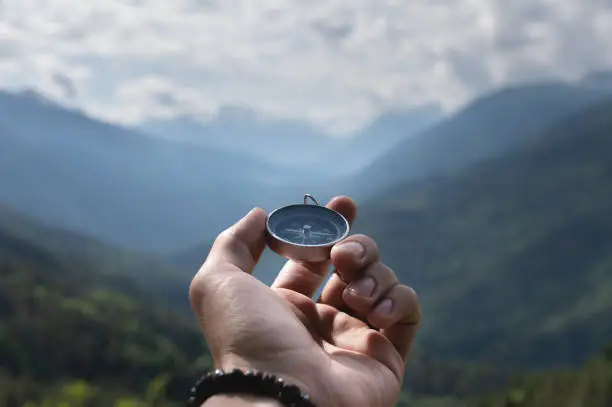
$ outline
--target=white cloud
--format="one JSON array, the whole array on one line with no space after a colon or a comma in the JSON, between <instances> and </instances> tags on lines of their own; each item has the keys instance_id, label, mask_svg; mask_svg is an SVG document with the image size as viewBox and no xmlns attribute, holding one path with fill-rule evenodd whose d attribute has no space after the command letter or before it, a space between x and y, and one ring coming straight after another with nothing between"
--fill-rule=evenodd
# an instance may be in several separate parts
<instances>
[{"instance_id":1,"label":"white cloud","mask_svg":"<svg viewBox=\"0 0 612 407\"><path fill-rule=\"evenodd\" d=\"M345 128L358 125L389 106L439 102L451 110L477 93L509 82L547 76L574 78L592 69L612 66L612 5L609 0L283 0L107 0L100 2L77 0L4 0L0 5L0 86L35 85L58 98L63 94L56 75L69 78L77 90L80 103L95 114L131 123L149 116L170 115L184 110L206 114L222 104L248 105L274 115L309 118L321 124Z\"/></svg>"}]
</instances>

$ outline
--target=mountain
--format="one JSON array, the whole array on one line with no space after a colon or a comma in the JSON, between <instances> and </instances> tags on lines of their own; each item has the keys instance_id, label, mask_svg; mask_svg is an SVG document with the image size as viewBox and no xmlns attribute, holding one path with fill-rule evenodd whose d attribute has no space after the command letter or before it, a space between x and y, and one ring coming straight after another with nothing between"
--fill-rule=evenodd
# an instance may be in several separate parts
<instances>
[{"instance_id":1,"label":"mountain","mask_svg":"<svg viewBox=\"0 0 612 407\"><path fill-rule=\"evenodd\" d=\"M25 238L31 231L16 234L17 224L7 227L0 220L0 405L9 407L51 398L58 390L69 391L72 397L93 397L87 404L72 403L51 405L76 405L103 406L114 405L129 395L145 397L146 392L157 391L157 396L181 401L196 377L211 364L203 340L192 319L170 308L154 294L129 277L101 266L87 253L71 247L68 251L54 250L34 239ZM58 240L52 244L57 249L69 233L57 231ZM80 242L76 234L64 244ZM80 246L92 248L94 243L84 240ZM52 230L41 227L41 232L52 237ZM93 393L97 386L101 391Z\"/></svg>"},{"instance_id":2,"label":"mountain","mask_svg":"<svg viewBox=\"0 0 612 407\"><path fill-rule=\"evenodd\" d=\"M201 121L197 118L188 116L165 120L152 120L140 126L139 130L165 139L190 145L229 151L239 151L250 154L259 159L295 169L303 169L309 166L313 159L327 150L335 148L340 142L324 134L307 122L303 121L282 119L273 119L259 114L252 109L232 106L226 106L221 108L216 116L208 122Z\"/></svg>"},{"instance_id":3,"label":"mountain","mask_svg":"<svg viewBox=\"0 0 612 407\"><path fill-rule=\"evenodd\" d=\"M577 365L612 337L612 260L612 136L612 101L605 100L557 122L515 149L457 172L403 183L387 190L376 199L362 203L353 233L365 233L374 237L380 245L385 260L406 282L414 285L420 294L426 316L420 340L429 353L451 360L495 363L513 368ZM210 244L175 254L169 261L185 270L195 270L205 258ZM271 282L284 260L267 250L254 273L267 283Z\"/></svg>"},{"instance_id":4,"label":"mountain","mask_svg":"<svg viewBox=\"0 0 612 407\"><path fill-rule=\"evenodd\" d=\"M51 103L32 92L16 93L0 92L0 201L47 222L77 230L126 247L151 250L162 250L183 247L214 235L239 214L256 205L274 205L282 196L301 195L304 189L296 173L242 153L187 146L143 135L122 127L94 120L79 112L65 109ZM289 180L291 184L289 190L299 190L293 195L278 187Z\"/></svg>"},{"instance_id":5,"label":"mountain","mask_svg":"<svg viewBox=\"0 0 612 407\"><path fill-rule=\"evenodd\" d=\"M607 91L581 84L544 83L533 85L524 85L503 89L482 97L467 106L452 117L410 137L401 137L397 135L416 121L404 112L390 112L347 142L343 151L351 151L351 144L355 149L372 147L371 136L375 134L397 142L390 151L376 153L381 157L355 174L310 186L307 191L315 192L321 202L337 194L346 194L357 200L360 204L386 198L386 194L394 195L393 185L411 180L426 179L428 184L430 177L460 172L472 165L529 145L558 120L562 120L603 99L608 95ZM210 242L205 243L178 251L169 258L170 263L187 268L197 267L205 258ZM264 281L271 282L283 261L272 253L266 253L256 271ZM436 117L436 107L425 107L418 116L428 118L416 125L424 127ZM330 155L327 162L342 163L341 154L334 160ZM388 144L382 143L376 148L383 149Z\"/></svg>"},{"instance_id":6,"label":"mountain","mask_svg":"<svg viewBox=\"0 0 612 407\"><path fill-rule=\"evenodd\" d=\"M590 72L584 75L580 82L584 86L595 88L612 90L612 71L599 70Z\"/></svg>"},{"instance_id":7,"label":"mountain","mask_svg":"<svg viewBox=\"0 0 612 407\"><path fill-rule=\"evenodd\" d=\"M232 129L242 126L239 112L229 111L222 114L214 128L224 133L218 138L231 144L204 147L148 136L131 129L92 119L81 112L67 109L55 104L33 91L18 93L0 92L0 201L42 221L78 231L130 249L153 251L172 251L211 239L224 227L255 205L273 209L281 203L300 200L304 193L319 190L318 196L334 195L327 186L327 178L319 178L316 171L304 171L256 157L257 148L275 137L284 137L293 125L289 122L260 123L259 127L252 123L247 126L252 132L244 133L250 140L233 135ZM294 141L278 143L280 148L306 153L310 139L293 132ZM395 122L395 138L403 127L400 115L396 114L385 122ZM325 172L329 166L311 166ZM332 143L332 139L321 136L321 140ZM376 129L383 130L383 124L377 124ZM369 150L361 140L361 149ZM261 143L252 141L255 135Z\"/></svg>"},{"instance_id":8,"label":"mountain","mask_svg":"<svg viewBox=\"0 0 612 407\"><path fill-rule=\"evenodd\" d=\"M153 254L126 250L87 235L63 228L52 226L26 216L22 213L4 205L0 205L0 230L6 235L10 235L12 238L34 243L40 250L45 250L63 258L75 258L85 261L96 270L101 271L107 270L115 275L125 276L138 280L138 285L144 290L155 293L163 304L179 312L191 311L186 295L190 281L198 267L185 268L181 265L171 264L167 262L164 256L157 256Z\"/></svg>"},{"instance_id":9,"label":"mountain","mask_svg":"<svg viewBox=\"0 0 612 407\"><path fill-rule=\"evenodd\" d=\"M228 106L221 108L217 116L207 121L201 121L193 117L183 117L167 120L154 120L140 126L138 130L173 141L229 151L240 151L251 154L260 159L305 172L312 182L324 182L329 178L352 173L361 169L398 141L418 132L442 119L443 113L436 104L408 109L393 109L385 112L364 128L352 134L335 138L305 121L271 118L261 115L250 109Z\"/></svg>"},{"instance_id":10,"label":"mountain","mask_svg":"<svg viewBox=\"0 0 612 407\"><path fill-rule=\"evenodd\" d=\"M438 123L443 121L444 114L438 105L427 105L408 109L393 109L386 111L364 128L349 137L345 138L342 144L333 150L326 151L318 162L320 166L325 167L333 163L332 167L336 169L334 173L335 177L349 176L362 170L379 158L397 143L415 136Z\"/></svg>"},{"instance_id":11,"label":"mountain","mask_svg":"<svg viewBox=\"0 0 612 407\"><path fill-rule=\"evenodd\" d=\"M421 298L424 318L416 352L407 374L408 390L420 396L406 398L405 405L450 407L497 406L498 399L523 394L525 406L537 405L526 396L534 392L553 398L544 388L531 390L539 381L524 385L523 393L511 387L506 394L468 403L462 399L491 392L507 383L508 378L526 370L578 366L612 339L612 154L612 100L604 100L559 120L514 149L456 172L403 183L388 189L377 198L362 204L354 232L373 235L382 250L384 259L398 274L402 281L414 285ZM185 269L195 269L204 259L210 246L204 246L178 254L171 260ZM268 251L254 273L270 283L282 260ZM541 378L556 382L561 379L554 373L545 373ZM572 391L579 392L582 387L571 386ZM609 379L602 378L600 384L607 385Z\"/></svg>"},{"instance_id":12,"label":"mountain","mask_svg":"<svg viewBox=\"0 0 612 407\"><path fill-rule=\"evenodd\" d=\"M612 93L610 89L574 84L552 82L514 86L480 97L448 119L414 136L401 140L357 174L336 182L338 190L350 195L367 193L368 197L376 196L391 185L406 180L454 172L481 160L497 156L530 140L555 122L605 98Z\"/></svg>"},{"instance_id":13,"label":"mountain","mask_svg":"<svg viewBox=\"0 0 612 407\"><path fill-rule=\"evenodd\" d=\"M388 112L350 140L340 141L316 135L303 123L265 120L247 110L226 108L209 129L215 136L206 139L227 144L206 147L145 135L130 129L94 120L79 112L65 109L46 100L34 92L0 93L0 201L47 222L77 230L132 249L169 252L210 240L224 227L256 204L270 210L290 201L297 201L305 193L313 193L322 201L342 192L361 200L374 196L385 188L407 177L415 178L460 167L495 154L529 139L548 123L598 99L603 91L575 85L543 84L508 89L481 99L452 118L409 138L411 133L435 123L441 113L436 106ZM320 160L307 171L257 158L257 154L276 151L274 145L285 152L273 153L276 157L307 156L309 148L320 149ZM356 176L333 178L328 174L345 173L367 165L382 153L381 157ZM390 152L380 153L400 140Z\"/></svg>"},{"instance_id":14,"label":"mountain","mask_svg":"<svg viewBox=\"0 0 612 407\"><path fill-rule=\"evenodd\" d=\"M124 253L97 241L68 231L41 225L6 208L0 209L0 405L48 405L40 401L97 407L109 405L162 406L161 399L181 399L194 378L211 364L194 323L168 304L166 294L158 290L174 280L188 278L183 272L165 275L151 268L147 278L136 281L127 276L126 268L141 264ZM407 379L410 392L399 405L460 407L465 405L461 398L483 395L503 384L511 367L503 346L499 356L504 362L491 366L439 361L440 352L431 352L428 344L441 340L458 354L467 339L457 325L466 324L465 331L475 327L467 313L453 324L431 332L417 349L411 362ZM515 301L516 306L493 310L499 320L514 323L512 309L526 315L539 309L528 301ZM568 313L568 319L585 321L584 328L577 333L587 339L591 335L605 337L605 315L600 320L601 330L593 330L592 319L584 318L585 308L580 315ZM608 127L612 103L599 113L586 113L582 120ZM516 389L510 388L508 397L531 393L541 379ZM549 308L554 309L559 300L552 289L542 293L541 302L556 300ZM602 287L611 273L601 270L590 277ZM479 302L481 308L499 305L490 299L504 292L499 291ZM525 343L535 335L530 328L507 340L524 336L521 343ZM487 404L469 404L480 407L497 406L497 398L486 398ZM428 300L424 299L426 321L437 316L428 313ZM407 266L396 271L410 270L407 258L394 257ZM608 145L598 145L596 149L605 158ZM554 384L558 380L553 373L542 378ZM592 291L595 298L606 300L611 297ZM456 312L451 306L440 307L442 312ZM610 381L603 376L594 376L604 385ZM566 127L570 133L585 124L578 121L575 128ZM475 331L474 340L481 341L480 332ZM540 397L552 397L542 389ZM181 283L184 290L182 295L186 297L186 284ZM381 241L383 251L390 246ZM576 278L564 285L576 284ZM432 363L427 354L436 356ZM371 208L366 207L365 220ZM567 286L560 290L567 295ZM403 274L405 282L412 279ZM503 342L503 335L495 339ZM571 387L577 392L581 387Z\"/></svg>"},{"instance_id":15,"label":"mountain","mask_svg":"<svg viewBox=\"0 0 612 407\"><path fill-rule=\"evenodd\" d=\"M404 183L388 190L362 208L355 231L367 232L378 241L385 259L406 282L413 284L420 294L425 317L420 339L438 357L474 361L489 361L500 365L537 367L575 365L582 362L595 349L600 349L612 336L612 153L612 100L606 100L559 121L517 149L457 172Z\"/></svg>"}]
</instances>

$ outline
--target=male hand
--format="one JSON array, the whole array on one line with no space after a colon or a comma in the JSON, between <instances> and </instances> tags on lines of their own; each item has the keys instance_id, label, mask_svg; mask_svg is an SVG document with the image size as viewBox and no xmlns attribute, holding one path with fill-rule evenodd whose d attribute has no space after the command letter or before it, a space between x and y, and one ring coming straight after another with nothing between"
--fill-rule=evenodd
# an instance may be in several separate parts
<instances>
[{"instance_id":1,"label":"male hand","mask_svg":"<svg viewBox=\"0 0 612 407\"><path fill-rule=\"evenodd\" d=\"M354 235L333 247L330 260L337 271L330 278L316 302L312 298L323 283L331 263L306 264L288 261L270 288L251 275L265 247L265 232L266 214L262 209L254 209L241 220L218 236L206 261L195 277L190 288L191 303L209 345L216 367L226 370L235 368L252 369L278 375L309 394L314 404L320 407L393 407L398 399L407 358L419 325L420 313L417 296L413 289L399 283L393 271L380 261L377 245L368 236ZM347 197L336 197L327 206L341 213L352 223L356 214L356 205Z\"/></svg>"}]
</instances>

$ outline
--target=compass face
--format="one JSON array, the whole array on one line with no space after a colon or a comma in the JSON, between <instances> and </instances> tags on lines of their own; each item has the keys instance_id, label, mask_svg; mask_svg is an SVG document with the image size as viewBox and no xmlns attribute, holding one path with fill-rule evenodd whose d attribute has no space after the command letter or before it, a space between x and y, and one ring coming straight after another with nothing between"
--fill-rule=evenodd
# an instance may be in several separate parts
<instances>
[{"instance_id":1,"label":"compass face","mask_svg":"<svg viewBox=\"0 0 612 407\"><path fill-rule=\"evenodd\" d=\"M332 245L336 242L343 239L348 235L349 227L347 220L337 212L321 206L304 204L305 205L293 205L281 208L271 213L268 219L268 230L276 238L293 245L302 246L327 246Z\"/></svg>"}]
</instances>

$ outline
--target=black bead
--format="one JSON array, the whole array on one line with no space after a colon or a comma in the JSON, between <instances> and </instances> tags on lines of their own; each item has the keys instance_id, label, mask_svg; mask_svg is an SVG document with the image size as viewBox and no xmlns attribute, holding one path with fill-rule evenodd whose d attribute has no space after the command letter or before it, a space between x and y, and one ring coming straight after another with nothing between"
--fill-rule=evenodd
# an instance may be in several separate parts
<instances>
[{"instance_id":1,"label":"black bead","mask_svg":"<svg viewBox=\"0 0 612 407\"><path fill-rule=\"evenodd\" d=\"M302 395L298 386L294 385L289 385L281 378L274 375L261 372L255 372L251 370L244 372L239 369L234 369L230 372L225 372L219 369L203 376L197 381L195 387L191 389L191 395L187 403L188 407L200 407L206 400L214 395L219 394L236 393L256 395L275 398L286 406L293 407L315 407L309 400L308 395Z\"/></svg>"}]
</instances>

